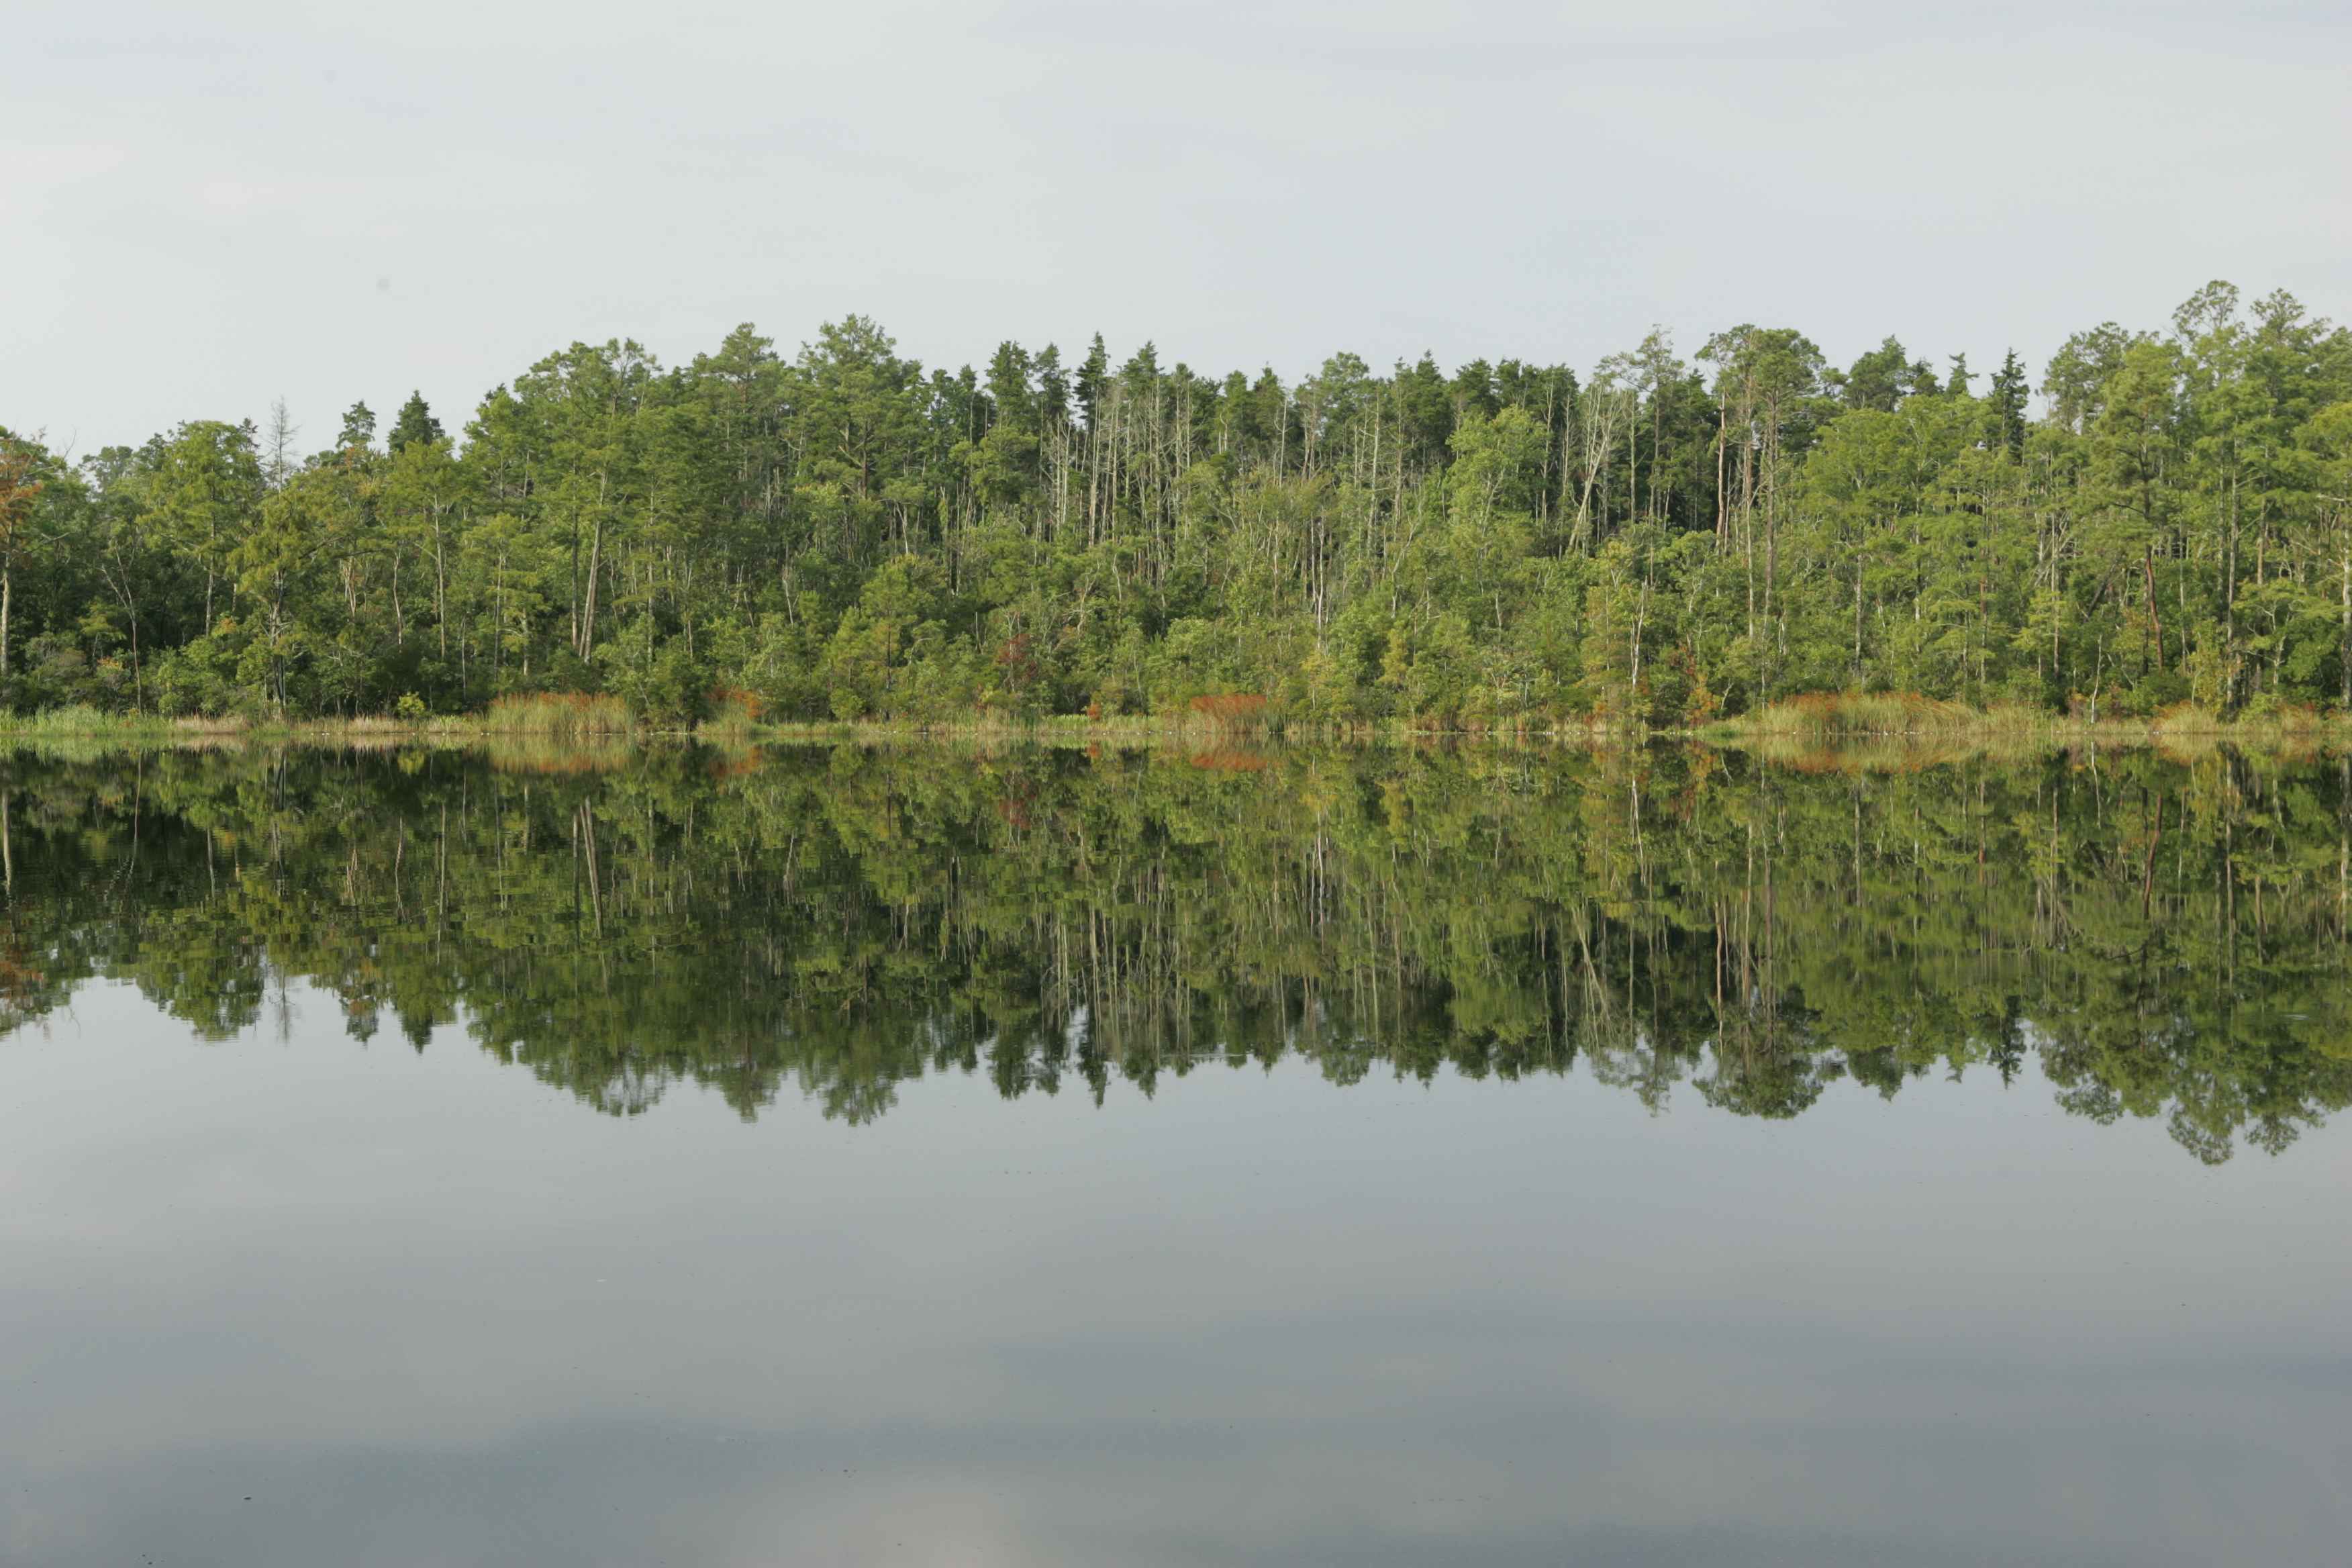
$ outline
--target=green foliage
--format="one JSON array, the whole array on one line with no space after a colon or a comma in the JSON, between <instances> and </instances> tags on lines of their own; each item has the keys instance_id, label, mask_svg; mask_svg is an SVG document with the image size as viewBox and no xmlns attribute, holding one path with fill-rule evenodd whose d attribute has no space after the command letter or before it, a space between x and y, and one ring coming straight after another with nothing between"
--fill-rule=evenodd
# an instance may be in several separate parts
<instances>
[{"instance_id":1,"label":"green foliage","mask_svg":"<svg viewBox=\"0 0 2352 1568\"><path fill-rule=\"evenodd\" d=\"M634 717L652 724L675 728L688 726L701 715L709 683L709 673L696 658L688 638L681 635L660 637L652 612L644 610L632 619L618 636L596 648L593 657L602 672L607 690L621 700Z\"/></svg>"},{"instance_id":2,"label":"green foliage","mask_svg":"<svg viewBox=\"0 0 2352 1568\"><path fill-rule=\"evenodd\" d=\"M2253 301L2210 284L2158 334L2106 324L2072 337L2045 367L2039 419L2015 353L1974 392L1961 354L1941 378L1893 336L1841 369L1799 331L1747 323L1713 335L1689 363L1661 331L1584 376L1517 360L1373 367L1340 353L1304 377L1200 374L1147 345L1121 361L1097 337L1071 372L1056 348L1001 343L982 371L927 371L871 321L852 316L786 356L748 325L674 369L628 341L570 344L489 394L456 439L412 393L382 443L366 404L352 406L331 449L296 462L285 434L207 419L68 465L34 441L0 432L0 703L20 712L70 701L135 712L382 714L411 692L438 714L478 710L500 695L611 691L656 727L689 723L715 689L753 693L767 718L931 721L1183 711L1196 697L1261 696L1273 723L1523 729L1592 721L1672 726L1811 691L1911 691L1936 700L2144 716L2188 700L2221 713L2352 704L2352 340L2282 293Z\"/></svg>"},{"instance_id":3,"label":"green foliage","mask_svg":"<svg viewBox=\"0 0 2352 1568\"><path fill-rule=\"evenodd\" d=\"M409 447L418 445L428 446L443 441L445 433L439 420L433 416L421 393L413 392L398 412L394 427L387 440L387 450L395 458Z\"/></svg>"}]
</instances>

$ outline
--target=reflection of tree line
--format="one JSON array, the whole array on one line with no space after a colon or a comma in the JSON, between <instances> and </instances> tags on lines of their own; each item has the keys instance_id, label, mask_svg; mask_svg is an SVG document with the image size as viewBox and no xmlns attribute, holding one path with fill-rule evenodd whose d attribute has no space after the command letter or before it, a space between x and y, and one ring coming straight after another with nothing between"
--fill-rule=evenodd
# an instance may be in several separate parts
<instances>
[{"instance_id":1,"label":"reflection of tree line","mask_svg":"<svg viewBox=\"0 0 2352 1568\"><path fill-rule=\"evenodd\" d=\"M354 1036L391 1024L414 1041L459 1018L486 1048L611 1111L636 1110L681 1076L715 1087L748 1116L791 1080L832 1114L862 1121L889 1108L899 1081L949 1067L985 1072L1006 1095L1231 1064L1306 1056L1342 1083L1370 1072L1559 1073L1576 1060L1655 1105L1685 1079L1707 1102L1753 1115L1792 1116L1844 1075L1890 1094L1907 1079L1980 1066L2011 1076L2032 1050L2073 1111L2161 1116L2200 1159L2224 1159L2240 1131L2273 1151L2352 1095L2352 1003L2347 1003L2347 781L2338 765L2274 770L2221 757L2189 765L2144 755L1860 777L1763 772L1738 758L1286 752L1253 770L1122 753L784 752L752 768L704 752L646 753L610 772L510 773L463 756L257 755L5 763L0 817L10 896L0 929L0 1029L56 1008L85 976L121 975L209 1037L265 1019L278 979L306 975L341 998Z\"/></svg>"}]
</instances>

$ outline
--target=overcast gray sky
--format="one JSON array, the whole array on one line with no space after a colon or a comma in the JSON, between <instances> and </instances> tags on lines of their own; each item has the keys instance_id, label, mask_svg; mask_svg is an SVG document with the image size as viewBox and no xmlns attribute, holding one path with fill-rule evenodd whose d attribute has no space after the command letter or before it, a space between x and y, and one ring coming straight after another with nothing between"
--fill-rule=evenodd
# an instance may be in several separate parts
<instances>
[{"instance_id":1,"label":"overcast gray sky","mask_svg":"<svg viewBox=\"0 0 2352 1568\"><path fill-rule=\"evenodd\" d=\"M354 397L385 412L418 386L454 428L484 392L571 340L633 336L675 363L749 319L789 349L842 313L874 314L926 364L979 361L1003 338L1080 344L1097 329L1122 355L1146 337L1197 369L1307 369L1342 347L1382 363L1430 348L1448 365L1479 354L1590 364L1664 323L1685 350L1737 321L1799 326L1842 361L1895 331L1915 352L1990 366L2011 342L2038 363L2068 331L2109 318L2152 326L2209 277L2295 291L2320 314L2352 315L2352 13L2344 5L1776 4L980 3L883 0L819 5L419 0L336 7L260 0L14 0L0 129L0 421L84 452L191 417L258 417L278 394L319 445Z\"/></svg>"}]
</instances>

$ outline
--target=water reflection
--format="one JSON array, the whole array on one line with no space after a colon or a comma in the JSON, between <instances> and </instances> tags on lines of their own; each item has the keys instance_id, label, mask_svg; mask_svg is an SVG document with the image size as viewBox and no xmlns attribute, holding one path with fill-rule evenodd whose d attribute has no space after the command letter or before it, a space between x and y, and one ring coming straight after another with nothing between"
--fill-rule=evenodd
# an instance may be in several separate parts
<instances>
[{"instance_id":1,"label":"water reflection","mask_svg":"<svg viewBox=\"0 0 2352 1568\"><path fill-rule=\"evenodd\" d=\"M1206 753L844 748L733 755L688 748L588 757L254 752L82 759L16 754L0 766L8 902L0 928L0 1030L53 1013L89 977L120 976L208 1039L251 1027L297 976L331 992L356 1039L460 1025L487 1050L611 1113L642 1112L679 1079L709 1084L749 1118L790 1088L852 1123L888 1112L906 1081L948 1068L984 1074L1003 1095L1154 1086L1162 1075L1298 1058L1343 1085L1374 1073L1515 1078L1576 1068L1659 1109L1678 1099L1747 1116L1794 1117L1848 1077L1890 1097L1922 1080L2039 1067L2067 1110L2100 1121L2154 1116L2199 1160L2222 1162L2242 1142L2276 1153L2352 1095L2352 993L2347 993L2349 787L2344 764L2114 754L1893 771L1781 769L1720 753L1335 752Z\"/></svg>"}]
</instances>

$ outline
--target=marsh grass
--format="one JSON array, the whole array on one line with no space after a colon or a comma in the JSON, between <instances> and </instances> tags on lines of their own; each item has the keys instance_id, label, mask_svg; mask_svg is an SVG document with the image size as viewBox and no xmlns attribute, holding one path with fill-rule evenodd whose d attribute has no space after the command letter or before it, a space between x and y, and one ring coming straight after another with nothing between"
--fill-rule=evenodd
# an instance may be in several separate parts
<instances>
[{"instance_id":1,"label":"marsh grass","mask_svg":"<svg viewBox=\"0 0 2352 1568\"><path fill-rule=\"evenodd\" d=\"M1754 713L1708 724L1696 732L1707 742L1787 752L1897 743L1977 752L2023 750L2084 742L2158 746L2193 752L2225 745L2252 750L2334 749L2352 742L2352 717L2323 714L2310 708L2277 708L2227 716L2184 702L2149 717L2100 718L2056 714L2013 702L1980 708L1908 693L1809 693L1773 703Z\"/></svg>"},{"instance_id":2,"label":"marsh grass","mask_svg":"<svg viewBox=\"0 0 2352 1568\"><path fill-rule=\"evenodd\" d=\"M636 733L640 728L624 700L614 696L588 693L538 693L498 698L479 718L469 721L472 726L489 733L562 738L625 736Z\"/></svg>"}]
</instances>

